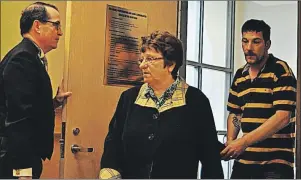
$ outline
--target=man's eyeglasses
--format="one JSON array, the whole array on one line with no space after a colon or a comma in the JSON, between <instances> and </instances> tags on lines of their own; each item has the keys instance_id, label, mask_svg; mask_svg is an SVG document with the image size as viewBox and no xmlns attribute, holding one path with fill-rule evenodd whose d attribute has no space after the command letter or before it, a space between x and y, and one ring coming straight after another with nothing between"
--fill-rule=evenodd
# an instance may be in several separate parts
<instances>
[{"instance_id":1,"label":"man's eyeglasses","mask_svg":"<svg viewBox=\"0 0 301 180\"><path fill-rule=\"evenodd\" d=\"M55 22L49 21L45 20L47 21L43 21L43 22L47 22L52 24L57 30L61 29L61 26L60 21Z\"/></svg>"},{"instance_id":2,"label":"man's eyeglasses","mask_svg":"<svg viewBox=\"0 0 301 180\"><path fill-rule=\"evenodd\" d=\"M162 57L143 57L145 58L142 57L138 59L138 65L142 64L142 63L145 59L145 62L149 64L150 63L151 63L156 60L165 59Z\"/></svg>"}]
</instances>

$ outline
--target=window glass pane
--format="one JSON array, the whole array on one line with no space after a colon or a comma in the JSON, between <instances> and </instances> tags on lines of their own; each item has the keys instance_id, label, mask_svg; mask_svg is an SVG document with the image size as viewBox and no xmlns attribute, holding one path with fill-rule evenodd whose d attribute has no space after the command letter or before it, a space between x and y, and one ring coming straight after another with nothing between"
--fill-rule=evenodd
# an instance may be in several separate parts
<instances>
[{"instance_id":1,"label":"window glass pane","mask_svg":"<svg viewBox=\"0 0 301 180\"><path fill-rule=\"evenodd\" d=\"M209 100L213 113L217 130L226 130L226 119L225 115L226 107L226 98L228 90L226 87L226 73L221 71L219 71L203 68L202 71L202 90Z\"/></svg>"},{"instance_id":2,"label":"window glass pane","mask_svg":"<svg viewBox=\"0 0 301 180\"><path fill-rule=\"evenodd\" d=\"M225 144L227 140L226 135L218 135L218 139L221 143Z\"/></svg>"},{"instance_id":3,"label":"window glass pane","mask_svg":"<svg viewBox=\"0 0 301 180\"><path fill-rule=\"evenodd\" d=\"M187 84L191 85L189 86L193 86L197 88L198 88L198 68L190 65L187 65L186 68L186 80Z\"/></svg>"},{"instance_id":4,"label":"window glass pane","mask_svg":"<svg viewBox=\"0 0 301 180\"><path fill-rule=\"evenodd\" d=\"M204 14L203 37L203 42L202 61L203 63L217 66L226 67L226 47L227 43L226 39L227 27L227 1L204 1Z\"/></svg>"},{"instance_id":5,"label":"window glass pane","mask_svg":"<svg viewBox=\"0 0 301 180\"><path fill-rule=\"evenodd\" d=\"M224 174L224 178L227 179L228 179L229 173L229 163L226 161L220 161L222 162L222 166ZM218 135L218 139L221 143L225 144L226 140L226 139L225 135Z\"/></svg>"},{"instance_id":6,"label":"window glass pane","mask_svg":"<svg viewBox=\"0 0 301 180\"><path fill-rule=\"evenodd\" d=\"M224 174L224 178L226 179L230 179L232 171L232 168L234 160L229 160L231 161L220 161L222 162L222 166ZM218 140L222 143L226 143L226 136L224 135L218 135Z\"/></svg>"},{"instance_id":7,"label":"window glass pane","mask_svg":"<svg viewBox=\"0 0 301 180\"><path fill-rule=\"evenodd\" d=\"M186 54L187 60L198 62L199 56L199 42L200 38L199 38L200 18L200 1L188 1L188 9L187 28L187 49Z\"/></svg>"}]
</instances>

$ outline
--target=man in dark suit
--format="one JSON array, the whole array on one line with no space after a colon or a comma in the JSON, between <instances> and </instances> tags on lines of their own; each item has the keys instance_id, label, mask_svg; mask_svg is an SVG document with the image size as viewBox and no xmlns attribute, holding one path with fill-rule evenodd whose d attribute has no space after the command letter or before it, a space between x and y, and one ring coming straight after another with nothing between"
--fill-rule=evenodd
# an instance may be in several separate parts
<instances>
[{"instance_id":1,"label":"man in dark suit","mask_svg":"<svg viewBox=\"0 0 301 180\"><path fill-rule=\"evenodd\" d=\"M52 91L51 82L47 70L47 63L45 54L54 49L56 49L59 38L63 35L60 24L60 16L57 7L52 5L40 2L36 2L27 7L22 13L20 24L21 34L24 39L8 53L0 63L0 125L1 123L0 129L2 138L0 146L0 178L17 178L21 179L28 178L39 178L42 171L42 159L51 158L53 150L54 122L54 109L62 104L67 97L71 95L71 92L64 92L61 87L57 92L56 98L52 99Z\"/></svg>"}]
</instances>

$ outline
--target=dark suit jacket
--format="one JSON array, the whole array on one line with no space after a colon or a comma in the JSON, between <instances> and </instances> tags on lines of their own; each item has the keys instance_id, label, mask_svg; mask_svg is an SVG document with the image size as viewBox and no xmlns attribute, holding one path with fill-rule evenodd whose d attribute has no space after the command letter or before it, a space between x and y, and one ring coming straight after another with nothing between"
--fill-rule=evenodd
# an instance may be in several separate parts
<instances>
[{"instance_id":1,"label":"dark suit jacket","mask_svg":"<svg viewBox=\"0 0 301 180\"><path fill-rule=\"evenodd\" d=\"M4 156L8 157L14 168L25 168L32 167L32 159L39 157L43 159L50 159L52 155L53 149L54 121L54 117L55 115L53 106L51 82L49 76L39 58L39 50L31 40L25 38L8 53L0 63L0 122L5 127L0 128L3 139L0 148L0 157Z\"/></svg>"}]
</instances>

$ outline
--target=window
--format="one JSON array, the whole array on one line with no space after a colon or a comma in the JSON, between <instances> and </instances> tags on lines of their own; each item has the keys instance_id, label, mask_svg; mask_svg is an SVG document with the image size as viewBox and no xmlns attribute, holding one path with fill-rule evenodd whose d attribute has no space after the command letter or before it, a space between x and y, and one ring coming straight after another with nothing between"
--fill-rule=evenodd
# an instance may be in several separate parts
<instances>
[{"instance_id":1,"label":"window","mask_svg":"<svg viewBox=\"0 0 301 180\"><path fill-rule=\"evenodd\" d=\"M184 43L186 54L186 79L187 83L202 90L209 100L213 111L216 126L219 131L226 131L226 122L227 114L226 107L231 78L233 74L233 49L234 40L233 36L234 32L234 1L188 1L186 2L182 2L187 8L186 20L182 17L182 25L181 29L185 29L186 35L181 35L181 39Z\"/></svg>"},{"instance_id":2,"label":"window","mask_svg":"<svg viewBox=\"0 0 301 180\"><path fill-rule=\"evenodd\" d=\"M190 85L196 87L198 87L198 68L194 66L188 65L186 67L186 82Z\"/></svg>"},{"instance_id":3,"label":"window","mask_svg":"<svg viewBox=\"0 0 301 180\"><path fill-rule=\"evenodd\" d=\"M226 82L227 77L230 74L223 71L220 71L208 68L203 68L202 71L202 76L201 85L203 93L206 95L210 102L214 117L217 130L225 130L227 126L226 125L226 117L227 119L225 112L225 101L227 101L227 96L229 96L224 93L229 91L228 90L228 86Z\"/></svg>"},{"instance_id":4,"label":"window","mask_svg":"<svg viewBox=\"0 0 301 180\"><path fill-rule=\"evenodd\" d=\"M222 140L226 133L227 123L227 117L228 113L226 107L231 80L234 69L233 65L234 39L234 20L235 14L234 9L235 5L235 1L186 1L180 3L180 30L179 35L183 43L186 57L185 69L181 69L180 74L185 77L187 83L192 86L199 88L209 99L213 113L216 127L218 131L218 137L221 142L225 142ZM230 178L232 162L222 162L224 170L225 178Z\"/></svg>"}]
</instances>

